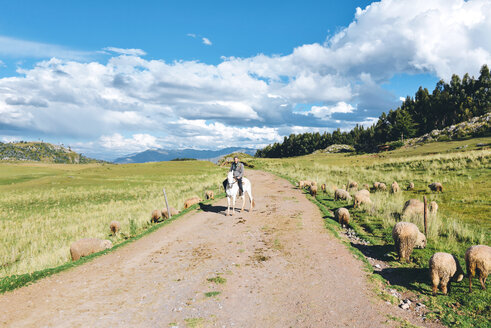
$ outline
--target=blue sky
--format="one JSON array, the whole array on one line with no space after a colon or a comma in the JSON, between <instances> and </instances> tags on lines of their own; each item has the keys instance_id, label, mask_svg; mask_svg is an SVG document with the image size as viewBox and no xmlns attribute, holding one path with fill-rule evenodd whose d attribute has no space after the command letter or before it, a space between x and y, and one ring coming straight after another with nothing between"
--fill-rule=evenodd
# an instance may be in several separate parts
<instances>
[{"instance_id":1,"label":"blue sky","mask_svg":"<svg viewBox=\"0 0 491 328\"><path fill-rule=\"evenodd\" d=\"M384 0L379 2L363 1L133 1L5 1L0 12L0 141L37 140L68 144L87 155L108 159L149 148L189 148L214 149L229 146L259 147L282 139L283 135L308 131L331 131L338 127L347 130L357 124L370 125L382 112L399 106L401 97L413 95L420 85L432 89L440 78L448 79L452 73L477 75L482 64L490 64L491 44L489 40L491 7L490 0L433 0Z\"/></svg>"}]
</instances>

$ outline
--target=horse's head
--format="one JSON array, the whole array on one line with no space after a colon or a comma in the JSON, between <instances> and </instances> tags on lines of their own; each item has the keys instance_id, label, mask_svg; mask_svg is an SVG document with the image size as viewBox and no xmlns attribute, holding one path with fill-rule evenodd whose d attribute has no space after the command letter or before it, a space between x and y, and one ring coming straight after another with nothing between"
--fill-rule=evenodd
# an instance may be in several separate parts
<instances>
[{"instance_id":1,"label":"horse's head","mask_svg":"<svg viewBox=\"0 0 491 328\"><path fill-rule=\"evenodd\" d=\"M228 184L231 185L235 182L234 181L233 172L231 171L229 171L227 176Z\"/></svg>"}]
</instances>

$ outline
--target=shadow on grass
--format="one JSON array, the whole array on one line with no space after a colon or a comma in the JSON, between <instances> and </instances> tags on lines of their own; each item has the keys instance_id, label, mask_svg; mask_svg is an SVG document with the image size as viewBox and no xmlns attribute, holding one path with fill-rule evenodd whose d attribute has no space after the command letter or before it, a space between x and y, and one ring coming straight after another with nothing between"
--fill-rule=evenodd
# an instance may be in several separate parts
<instances>
[{"instance_id":1,"label":"shadow on grass","mask_svg":"<svg viewBox=\"0 0 491 328\"><path fill-rule=\"evenodd\" d=\"M352 246L357 249L367 257L369 257L373 258L377 260L384 261L393 260L393 258L388 256L386 256L386 254L391 252L394 250L394 246L389 244L385 245L367 245L351 243L351 247Z\"/></svg>"},{"instance_id":2,"label":"shadow on grass","mask_svg":"<svg viewBox=\"0 0 491 328\"><path fill-rule=\"evenodd\" d=\"M402 267L398 268L385 268L380 271L373 272L381 276L392 285L401 286L413 291L416 291L422 294L431 294L431 290L423 288L423 286L428 284L429 280L429 274L427 268L409 268Z\"/></svg>"}]
</instances>

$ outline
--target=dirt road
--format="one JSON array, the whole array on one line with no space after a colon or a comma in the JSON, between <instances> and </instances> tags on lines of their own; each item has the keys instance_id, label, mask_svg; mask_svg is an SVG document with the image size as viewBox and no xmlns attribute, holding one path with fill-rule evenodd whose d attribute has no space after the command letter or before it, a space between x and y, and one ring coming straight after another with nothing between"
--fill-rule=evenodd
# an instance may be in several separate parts
<instances>
[{"instance_id":1,"label":"dirt road","mask_svg":"<svg viewBox=\"0 0 491 328\"><path fill-rule=\"evenodd\" d=\"M393 321L387 322L387 314L402 311L376 298L371 293L363 267L342 244L327 232L318 209L286 181L263 172L249 170L247 174L252 182L257 208L251 213L237 213L233 216L224 216L226 200L221 200L201 211L191 213L147 236L129 245L77 268L50 277L31 285L0 296L0 326L11 327L281 327L378 327L395 325Z\"/></svg>"}]
</instances>

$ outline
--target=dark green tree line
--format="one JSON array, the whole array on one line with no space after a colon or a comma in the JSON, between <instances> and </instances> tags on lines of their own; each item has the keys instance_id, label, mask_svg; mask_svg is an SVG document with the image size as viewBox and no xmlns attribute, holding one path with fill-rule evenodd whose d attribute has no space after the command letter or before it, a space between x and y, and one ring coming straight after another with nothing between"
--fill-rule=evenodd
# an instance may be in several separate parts
<instances>
[{"instance_id":1,"label":"dark green tree line","mask_svg":"<svg viewBox=\"0 0 491 328\"><path fill-rule=\"evenodd\" d=\"M420 136L435 129L439 129L468 120L473 117L483 115L491 111L491 75L487 65L482 65L479 78L470 77L466 72L462 79L454 73L449 83L440 80L431 94L427 88L420 87L415 94L414 99L408 96L397 109L382 113L377 122L370 127L356 126L349 132L341 132L339 128L331 133L314 133L292 134L284 139L282 143L275 143L257 151L256 157L287 157L305 155L319 149L323 149L333 144L346 144L354 146L357 151L369 152L376 150L378 145L393 141Z\"/></svg>"}]
</instances>

